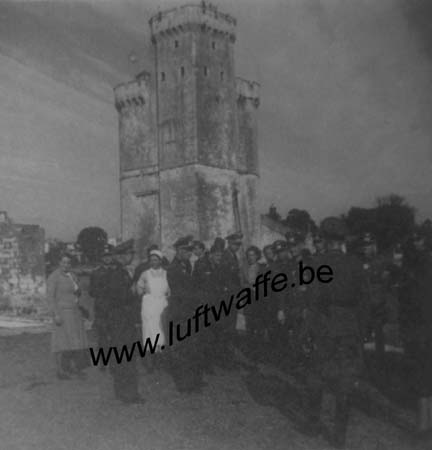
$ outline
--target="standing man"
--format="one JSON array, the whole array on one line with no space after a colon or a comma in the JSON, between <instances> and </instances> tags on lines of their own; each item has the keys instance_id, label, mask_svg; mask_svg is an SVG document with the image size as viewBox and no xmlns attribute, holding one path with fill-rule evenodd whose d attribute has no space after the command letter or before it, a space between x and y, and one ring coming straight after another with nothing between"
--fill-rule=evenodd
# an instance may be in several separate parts
<instances>
[{"instance_id":1,"label":"standing man","mask_svg":"<svg viewBox=\"0 0 432 450\"><path fill-rule=\"evenodd\" d=\"M134 255L134 244L132 239L121 244L114 249L114 264L107 277L105 296L109 308L108 327L110 338L110 345L117 348L119 356L125 345L130 352L135 342L138 341L137 325L140 321L139 307L132 289L132 278L128 270ZM123 360L119 362L112 358L110 362L110 371L113 377L115 397L125 403L144 403L138 392L138 377L135 357L128 362L123 353Z\"/></svg>"},{"instance_id":2,"label":"standing man","mask_svg":"<svg viewBox=\"0 0 432 450\"><path fill-rule=\"evenodd\" d=\"M194 266L193 276L195 284L200 296L202 304L217 307L219 301L223 299L222 281L223 281L220 265L222 257L222 250L217 246L213 245L210 250L209 254L199 259ZM225 350L220 342L219 336L223 330L223 324L219 321L200 331L200 336L201 342L200 346L203 357L203 371L212 374L214 366L219 364L224 357Z\"/></svg>"},{"instance_id":3,"label":"standing man","mask_svg":"<svg viewBox=\"0 0 432 450\"><path fill-rule=\"evenodd\" d=\"M167 278L171 293L167 310L167 315L174 334L172 373L178 391L188 393L199 392L204 385L202 378L202 364L199 343L200 336L191 328L191 319L197 307L202 303L194 282L190 260L192 248L190 237L184 237L177 240L174 246L176 253L174 258L167 270Z\"/></svg>"},{"instance_id":4,"label":"standing man","mask_svg":"<svg viewBox=\"0 0 432 450\"><path fill-rule=\"evenodd\" d=\"M365 283L365 307L362 308L365 310L365 318L367 330L367 336L365 332L365 337L373 337L375 345L375 350L378 361L383 362L385 350L385 342L383 329L386 318L386 296L384 291L386 279L386 273L383 265L378 260L376 253L376 246L371 236L367 233L363 238L362 253L363 271Z\"/></svg>"},{"instance_id":5,"label":"standing man","mask_svg":"<svg viewBox=\"0 0 432 450\"><path fill-rule=\"evenodd\" d=\"M192 259L191 257L192 271L195 272L196 265L198 265L198 267L203 264L206 265L208 262L208 253L204 244L204 243L198 240L194 240L192 243ZM197 270L200 271L200 269Z\"/></svg>"},{"instance_id":6,"label":"standing man","mask_svg":"<svg viewBox=\"0 0 432 450\"><path fill-rule=\"evenodd\" d=\"M417 397L417 431L420 437L430 435L432 428L432 328L432 303L430 298L432 290L432 252L430 247L426 249L424 241L420 236L414 236L411 249L404 254L404 278L401 289L399 317L401 333L406 358L412 366L411 374Z\"/></svg>"},{"instance_id":7,"label":"standing man","mask_svg":"<svg viewBox=\"0 0 432 450\"><path fill-rule=\"evenodd\" d=\"M310 335L312 336L314 347L307 369L306 377L308 389L306 408L309 422L308 430L319 431L320 417L323 391L327 391L334 398L336 407L333 413L331 430L327 430L329 442L337 448L344 448L350 408L350 398L358 383L363 367L359 312L361 300L362 276L362 266L357 258L343 252L344 237L346 232L344 222L338 218L331 217L323 220L321 227L327 246L327 253L322 257L320 262L330 267L333 274L331 282L323 283L319 285L307 315Z\"/></svg>"},{"instance_id":8,"label":"standing man","mask_svg":"<svg viewBox=\"0 0 432 450\"><path fill-rule=\"evenodd\" d=\"M109 335L108 320L109 311L106 296L106 286L108 282L110 270L113 268L113 259L112 250L108 246L104 251L102 258L101 265L96 268L92 273L90 279L89 294L94 300L94 325L97 336L97 340L99 347L104 349L107 353L110 345ZM100 366L100 370L105 370L105 366Z\"/></svg>"},{"instance_id":9,"label":"standing man","mask_svg":"<svg viewBox=\"0 0 432 450\"><path fill-rule=\"evenodd\" d=\"M243 234L238 232L230 235L226 237L227 247L222 254L221 265L222 277L223 298L228 299L233 295L240 291L242 284L241 269L238 254L242 246ZM223 325L221 324L224 328L220 335L225 349L226 355L224 363L227 369L231 368L233 363L233 357L230 345L235 335L238 312L236 314L232 314L224 318ZM240 319L245 317L239 316Z\"/></svg>"}]
</instances>

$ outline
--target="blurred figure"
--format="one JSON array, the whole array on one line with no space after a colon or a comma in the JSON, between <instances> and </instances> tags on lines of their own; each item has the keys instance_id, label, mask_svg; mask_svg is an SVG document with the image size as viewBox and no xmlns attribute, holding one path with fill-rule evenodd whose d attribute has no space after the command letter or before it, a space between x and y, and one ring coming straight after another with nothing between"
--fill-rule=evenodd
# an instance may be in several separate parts
<instances>
[{"instance_id":1,"label":"blurred figure","mask_svg":"<svg viewBox=\"0 0 432 450\"><path fill-rule=\"evenodd\" d=\"M109 309L108 326L111 346L115 347L120 351L126 345L130 350L138 338L137 325L140 321L139 308L137 298L132 289L132 278L127 269L134 257L134 241L131 239L117 246L113 251L114 261L108 277L104 295L107 300L107 305ZM119 364L114 358L110 359L110 369L113 379L113 385L115 397L124 403L131 404L139 404L145 401L140 397L138 389L138 376L135 356L128 362L125 357Z\"/></svg>"},{"instance_id":2,"label":"blurred figure","mask_svg":"<svg viewBox=\"0 0 432 450\"><path fill-rule=\"evenodd\" d=\"M92 273L90 279L89 294L94 300L94 329L96 330L97 340L99 347L108 350L110 345L109 336L108 323L107 321L109 313L105 296L105 291L110 271L113 267L113 261L112 248L106 247L101 258L102 260L101 265L96 268ZM106 370L105 366L99 366L102 371Z\"/></svg>"},{"instance_id":3,"label":"blurred figure","mask_svg":"<svg viewBox=\"0 0 432 450\"><path fill-rule=\"evenodd\" d=\"M325 253L325 243L321 236L319 235L315 235L313 242L313 243L315 250L315 254L317 255L321 255Z\"/></svg>"},{"instance_id":4,"label":"blurred figure","mask_svg":"<svg viewBox=\"0 0 432 450\"><path fill-rule=\"evenodd\" d=\"M308 416L308 431L318 433L321 428L320 417L323 391L330 393L335 401L335 408L332 415L332 424L326 433L331 444L337 448L344 448L350 409L350 399L363 370L362 340L359 323L358 309L361 301L362 269L360 261L353 256L344 254L343 245L346 230L342 219L332 217L323 220L321 227L323 236L326 240L327 252L321 262L330 266L334 274L332 282L319 285L309 310L306 315L308 331L313 343L313 348L307 367L307 380L308 392L306 400L306 412Z\"/></svg>"},{"instance_id":5,"label":"blurred figure","mask_svg":"<svg viewBox=\"0 0 432 450\"><path fill-rule=\"evenodd\" d=\"M366 336L373 339L375 344L375 349L378 361L384 361L385 343L383 326L386 320L386 299L385 286L387 273L384 266L378 259L376 253L377 249L375 241L369 233L366 233L362 240L362 246L361 257L363 264L363 270L365 285L365 300L367 307L365 310L365 317L363 320L367 322Z\"/></svg>"},{"instance_id":6,"label":"blurred figure","mask_svg":"<svg viewBox=\"0 0 432 450\"><path fill-rule=\"evenodd\" d=\"M196 241L192 241L192 255L190 260L192 265L192 272L194 269L195 265L198 261L202 260L208 256L204 243L200 241L194 240Z\"/></svg>"},{"instance_id":7,"label":"blurred figure","mask_svg":"<svg viewBox=\"0 0 432 450\"><path fill-rule=\"evenodd\" d=\"M174 336L172 374L178 391L187 393L200 392L204 384L202 377L203 371L202 355L200 351L200 336L192 330L192 317L196 309L201 303L192 275L192 269L190 261L192 250L191 240L188 236L177 240L175 244L176 255L167 270L168 283L171 293L167 310L167 315L172 323Z\"/></svg>"},{"instance_id":8,"label":"blurred figure","mask_svg":"<svg viewBox=\"0 0 432 450\"><path fill-rule=\"evenodd\" d=\"M224 298L229 299L231 295L235 295L241 288L241 266L238 254L242 247L243 234L237 232L226 237L227 244L227 248L223 251L221 263L223 294ZM242 327L242 323L237 321L237 315L235 312L225 317L223 323L224 333L219 336L224 339L224 345L226 349L225 361L227 369L233 366L233 357L231 343L236 337L236 330L237 326ZM241 322L241 314L239 319Z\"/></svg>"},{"instance_id":9,"label":"blurred figure","mask_svg":"<svg viewBox=\"0 0 432 450\"><path fill-rule=\"evenodd\" d=\"M209 305L210 309L213 306L218 307L218 303L223 299L223 287L222 282L223 278L221 269L222 251L222 247L215 242L207 256L200 259L199 263L195 264L193 275L195 285L202 303ZM223 362L226 356L226 351L223 338L224 326L222 322L216 322L200 330L201 350L203 357L203 371L210 374L214 373L214 366L219 366L223 367Z\"/></svg>"},{"instance_id":10,"label":"blurred figure","mask_svg":"<svg viewBox=\"0 0 432 450\"><path fill-rule=\"evenodd\" d=\"M404 278L401 289L399 312L401 334L406 356L413 366L413 386L415 386L418 398L417 409L417 431L421 434L429 432L432 428L432 306L431 298L432 286L432 255L430 249L426 249L422 237L415 235L407 247L404 257Z\"/></svg>"},{"instance_id":11,"label":"blurred figure","mask_svg":"<svg viewBox=\"0 0 432 450\"><path fill-rule=\"evenodd\" d=\"M162 315L168 304L169 289L166 270L162 268L163 253L155 249L150 251L150 261L149 259L150 268L144 271L141 275L137 283L137 292L141 299L142 336L143 346L148 338L153 342L157 342L156 352L160 352L166 341L162 319ZM152 372L154 368L154 362L158 355L155 354L144 357L144 361L147 365L148 371Z\"/></svg>"},{"instance_id":12,"label":"blurred figure","mask_svg":"<svg viewBox=\"0 0 432 450\"><path fill-rule=\"evenodd\" d=\"M264 341L265 329L263 320L265 305L267 299L262 298L258 301L254 301L243 310L245 315L247 332L254 340L259 340ZM258 276L263 273L265 266L259 262L261 256L261 252L259 248L255 246L250 246L246 251L247 266L243 269L243 278L245 285L244 287L249 287L253 291L253 286Z\"/></svg>"},{"instance_id":13,"label":"blurred figure","mask_svg":"<svg viewBox=\"0 0 432 450\"><path fill-rule=\"evenodd\" d=\"M206 252L206 248L203 242L196 240L195 239L192 243L192 254L191 259L192 271L196 270L195 269L195 267L198 263L198 267L200 264L207 265L208 263L208 253ZM200 270L199 268L198 271Z\"/></svg>"},{"instance_id":14,"label":"blurred figure","mask_svg":"<svg viewBox=\"0 0 432 450\"><path fill-rule=\"evenodd\" d=\"M276 258L275 251L274 253L273 245L266 245L263 249L263 254L265 261L266 268L267 266L269 269L274 262Z\"/></svg>"},{"instance_id":15,"label":"blurred figure","mask_svg":"<svg viewBox=\"0 0 432 450\"><path fill-rule=\"evenodd\" d=\"M54 323L53 328L51 345L51 349L55 356L57 373L58 379L68 379L74 373L81 377L85 375L81 370L88 364L84 364L84 350L88 351L88 343L87 336L84 324L84 319L78 303L81 292L77 279L71 271L71 258L68 254L64 254L60 260L59 267L48 277L47 284L47 297Z\"/></svg>"}]
</instances>

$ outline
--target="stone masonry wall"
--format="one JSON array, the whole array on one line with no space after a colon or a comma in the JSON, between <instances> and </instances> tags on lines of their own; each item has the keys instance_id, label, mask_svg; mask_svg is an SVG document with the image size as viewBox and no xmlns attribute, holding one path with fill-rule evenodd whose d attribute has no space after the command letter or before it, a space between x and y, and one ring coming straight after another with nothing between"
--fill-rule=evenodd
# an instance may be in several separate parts
<instances>
[{"instance_id":1,"label":"stone masonry wall","mask_svg":"<svg viewBox=\"0 0 432 450\"><path fill-rule=\"evenodd\" d=\"M44 230L36 225L17 225L6 219L0 223L0 313L17 314L42 314L46 311L45 294L44 236Z\"/></svg>"}]
</instances>

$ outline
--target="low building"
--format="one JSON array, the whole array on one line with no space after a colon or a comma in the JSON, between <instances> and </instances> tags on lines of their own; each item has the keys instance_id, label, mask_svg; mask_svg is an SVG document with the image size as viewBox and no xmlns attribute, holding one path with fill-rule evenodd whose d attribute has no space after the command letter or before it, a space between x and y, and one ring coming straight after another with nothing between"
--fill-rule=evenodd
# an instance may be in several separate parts
<instances>
[{"instance_id":1,"label":"low building","mask_svg":"<svg viewBox=\"0 0 432 450\"><path fill-rule=\"evenodd\" d=\"M17 224L10 219L5 211L0 211L0 313L19 314L39 314L46 310L45 293L44 231L39 225Z\"/></svg>"}]
</instances>

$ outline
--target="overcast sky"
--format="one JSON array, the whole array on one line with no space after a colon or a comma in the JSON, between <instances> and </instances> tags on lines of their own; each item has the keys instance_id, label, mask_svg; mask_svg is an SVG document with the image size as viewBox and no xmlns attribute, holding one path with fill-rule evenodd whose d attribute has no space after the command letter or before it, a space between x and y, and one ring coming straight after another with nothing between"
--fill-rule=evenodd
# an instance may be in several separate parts
<instances>
[{"instance_id":1,"label":"overcast sky","mask_svg":"<svg viewBox=\"0 0 432 450\"><path fill-rule=\"evenodd\" d=\"M215 2L221 10L233 14L238 20L238 39L236 45L236 69L239 76L255 79L262 84L259 124L259 146L261 165L261 205L263 213L273 201L284 214L291 208L306 208L317 221L328 215L342 213L350 206L371 206L375 197L394 192L403 195L418 209L420 217L432 216L432 39L432 9L429 0L242 0ZM131 77L142 68L152 69L147 19L159 9L182 3L177 1L99 1L76 2L0 2L0 209L7 209L15 220L41 223L49 235L73 240L84 225L101 225L113 236L119 232L118 145L116 112L113 105L112 86ZM132 65L127 57L133 52L138 61Z\"/></svg>"}]
</instances>

